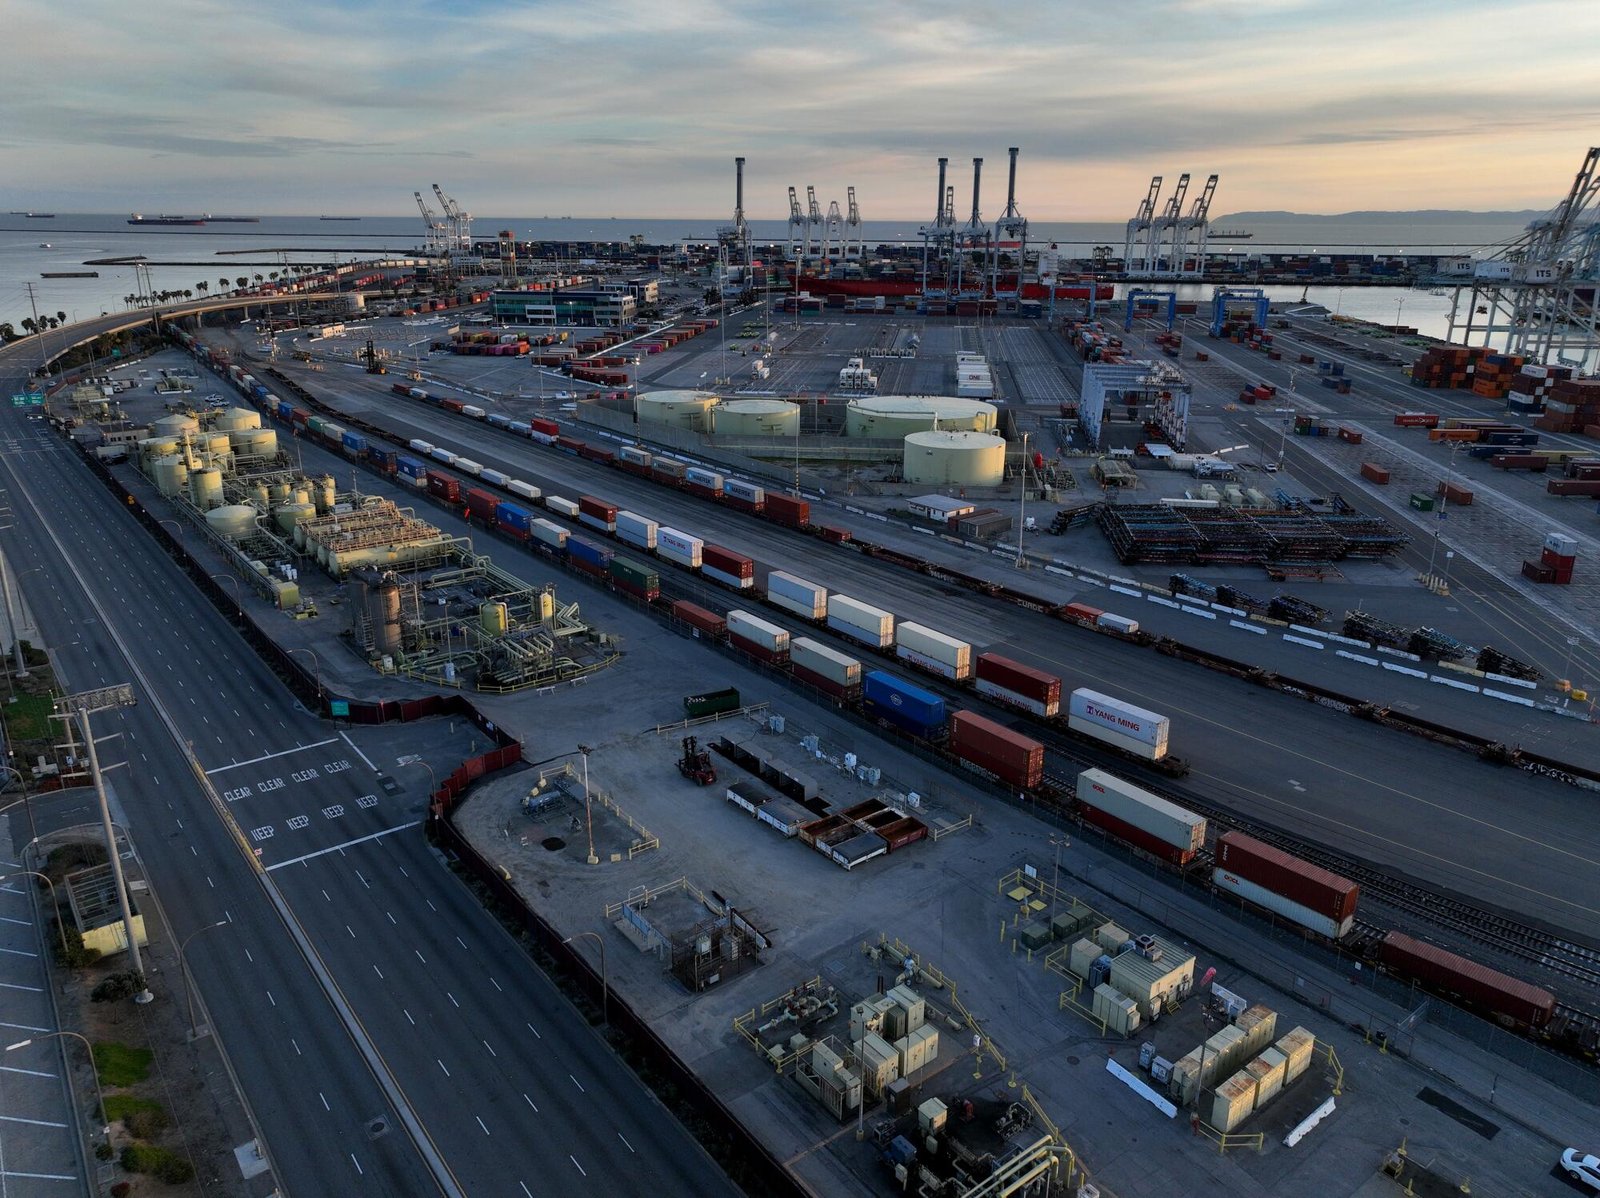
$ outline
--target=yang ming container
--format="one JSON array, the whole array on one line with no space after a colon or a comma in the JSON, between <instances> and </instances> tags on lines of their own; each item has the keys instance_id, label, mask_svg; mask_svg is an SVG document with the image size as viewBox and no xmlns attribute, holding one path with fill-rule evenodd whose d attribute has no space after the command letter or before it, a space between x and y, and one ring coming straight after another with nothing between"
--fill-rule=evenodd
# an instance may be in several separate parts
<instances>
[{"instance_id":1,"label":"yang ming container","mask_svg":"<svg viewBox=\"0 0 1600 1198\"><path fill-rule=\"evenodd\" d=\"M1061 680L1057 677L993 653L984 652L975 659L976 691L1044 717L1052 717L1059 713Z\"/></svg>"},{"instance_id":2,"label":"yang ming container","mask_svg":"<svg viewBox=\"0 0 1600 1198\"><path fill-rule=\"evenodd\" d=\"M1069 727L1076 731L1099 739L1147 760L1159 760L1167 755L1170 722L1168 718L1087 688L1080 688L1071 693L1069 708Z\"/></svg>"},{"instance_id":3,"label":"yang ming container","mask_svg":"<svg viewBox=\"0 0 1600 1198\"><path fill-rule=\"evenodd\" d=\"M827 614L827 627L874 648L887 648L894 643L895 619L890 613L841 594L835 594L829 598Z\"/></svg>"},{"instance_id":4,"label":"yang ming container","mask_svg":"<svg viewBox=\"0 0 1600 1198\"><path fill-rule=\"evenodd\" d=\"M822 620L826 615L828 598L826 588L781 571L774 571L768 576L767 585L768 601L807 620Z\"/></svg>"},{"instance_id":5,"label":"yang ming container","mask_svg":"<svg viewBox=\"0 0 1600 1198\"><path fill-rule=\"evenodd\" d=\"M897 656L933 673L959 681L969 678L972 672L972 654L970 645L924 626L903 620L899 625L896 638L896 652Z\"/></svg>"},{"instance_id":6,"label":"yang ming container","mask_svg":"<svg viewBox=\"0 0 1600 1198\"><path fill-rule=\"evenodd\" d=\"M701 539L668 527L658 526L655 549L658 555L664 559L686 567L698 569L702 566L702 556L704 543Z\"/></svg>"}]
</instances>

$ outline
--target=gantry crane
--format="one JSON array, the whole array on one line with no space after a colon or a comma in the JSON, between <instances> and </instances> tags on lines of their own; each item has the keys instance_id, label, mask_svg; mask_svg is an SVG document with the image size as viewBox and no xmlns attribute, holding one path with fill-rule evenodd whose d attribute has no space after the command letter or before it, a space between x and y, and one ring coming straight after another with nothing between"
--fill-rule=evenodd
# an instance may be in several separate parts
<instances>
[{"instance_id":1,"label":"gantry crane","mask_svg":"<svg viewBox=\"0 0 1600 1198\"><path fill-rule=\"evenodd\" d=\"M824 220L823 214L816 196L815 186L807 185L807 224L806 251L807 257L821 257Z\"/></svg>"},{"instance_id":2,"label":"gantry crane","mask_svg":"<svg viewBox=\"0 0 1600 1198\"><path fill-rule=\"evenodd\" d=\"M1178 222L1173 236L1171 265L1175 274L1200 276L1204 272L1209 226L1209 210L1218 182L1218 176L1212 173L1207 179L1201 194L1194 202L1188 215ZM1186 269L1186 264L1192 257L1194 264L1193 271Z\"/></svg>"},{"instance_id":3,"label":"gantry crane","mask_svg":"<svg viewBox=\"0 0 1600 1198\"><path fill-rule=\"evenodd\" d=\"M859 259L865 256L864 229L854 187L850 185L847 189L847 213L845 223L845 256Z\"/></svg>"},{"instance_id":4,"label":"gantry crane","mask_svg":"<svg viewBox=\"0 0 1600 1198\"><path fill-rule=\"evenodd\" d=\"M473 218L462 209L458 203L444 193L439 184L433 183L432 188L441 205L447 219L451 251L468 252L472 249L471 223Z\"/></svg>"},{"instance_id":5,"label":"gantry crane","mask_svg":"<svg viewBox=\"0 0 1600 1198\"><path fill-rule=\"evenodd\" d=\"M1566 196L1548 215L1530 223L1525 231L1485 260L1474 262L1471 284L1455 286L1449 322L1449 340L1472 345L1474 340L1544 365L1566 365L1581 369L1600 349L1600 224L1600 148L1591 146Z\"/></svg>"},{"instance_id":6,"label":"gantry crane","mask_svg":"<svg viewBox=\"0 0 1600 1198\"><path fill-rule=\"evenodd\" d=\"M800 205L796 188L791 185L788 189L790 211L788 221L788 234L789 258L796 263L803 261L806 245L806 234L807 224L806 217Z\"/></svg>"},{"instance_id":7,"label":"gantry crane","mask_svg":"<svg viewBox=\"0 0 1600 1198\"><path fill-rule=\"evenodd\" d=\"M443 256L447 255L448 232L446 226L429 206L419 190L413 193L425 223L425 236L424 251L430 256Z\"/></svg>"},{"instance_id":8,"label":"gantry crane","mask_svg":"<svg viewBox=\"0 0 1600 1198\"><path fill-rule=\"evenodd\" d=\"M1159 219L1153 223L1149 236L1150 253L1147 270L1152 273L1169 274L1175 272L1178 267L1171 257L1178 237L1183 215L1183 206L1190 177L1186 171L1181 176Z\"/></svg>"},{"instance_id":9,"label":"gantry crane","mask_svg":"<svg viewBox=\"0 0 1600 1198\"><path fill-rule=\"evenodd\" d=\"M735 157L736 176L735 181L735 202L732 223L718 228L718 240L724 257L731 267L747 268L751 265L750 244L750 231L746 221L743 205L743 174L745 157Z\"/></svg>"},{"instance_id":10,"label":"gantry crane","mask_svg":"<svg viewBox=\"0 0 1600 1198\"><path fill-rule=\"evenodd\" d=\"M946 187L948 158L938 158L938 178L936 192L936 209L933 221L921 227L920 234L923 240L923 255L921 275L922 292L925 298L942 299L948 295L947 271L949 258L953 256L956 233L953 212L953 187ZM930 257L936 273L930 276Z\"/></svg>"},{"instance_id":11,"label":"gantry crane","mask_svg":"<svg viewBox=\"0 0 1600 1198\"><path fill-rule=\"evenodd\" d=\"M989 267L990 230L981 218L980 208L982 157L973 157L974 172L971 215L968 222L962 227L958 239L957 270L956 288L958 295L965 293L970 297L982 297ZM975 260L973 272L976 278L976 284L964 282L969 253Z\"/></svg>"},{"instance_id":12,"label":"gantry crane","mask_svg":"<svg viewBox=\"0 0 1600 1198\"><path fill-rule=\"evenodd\" d=\"M1027 247L1027 222L1017 209L1015 194L1018 148L1008 148L1009 162L1006 210L994 226L991 274L991 289L996 299L1016 300L1019 294ZM1011 258L1012 267L1008 267L1006 275L1002 279L1000 263L1003 256Z\"/></svg>"},{"instance_id":13,"label":"gantry crane","mask_svg":"<svg viewBox=\"0 0 1600 1198\"><path fill-rule=\"evenodd\" d=\"M822 237L822 256L825 261L832 261L836 253L843 258L845 254L845 220L838 201L830 201L824 221Z\"/></svg>"},{"instance_id":14,"label":"gantry crane","mask_svg":"<svg viewBox=\"0 0 1600 1198\"><path fill-rule=\"evenodd\" d=\"M1136 260L1135 251L1143 244L1147 244L1149 234L1153 227L1155 208L1163 182L1162 176L1157 175L1152 178L1147 195L1141 203L1134 217L1127 222L1123 260L1125 273L1132 273L1151 269L1150 252L1146 249L1142 258Z\"/></svg>"}]
</instances>

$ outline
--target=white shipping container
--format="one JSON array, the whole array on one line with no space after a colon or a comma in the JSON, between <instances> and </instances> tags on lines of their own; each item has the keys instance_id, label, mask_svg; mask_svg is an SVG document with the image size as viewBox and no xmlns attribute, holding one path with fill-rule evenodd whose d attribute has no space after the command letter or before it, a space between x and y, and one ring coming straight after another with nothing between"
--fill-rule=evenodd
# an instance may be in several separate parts
<instances>
[{"instance_id":1,"label":"white shipping container","mask_svg":"<svg viewBox=\"0 0 1600 1198\"><path fill-rule=\"evenodd\" d=\"M894 643L895 618L890 613L841 594L835 594L829 598L827 620L829 627L876 648L886 648Z\"/></svg>"},{"instance_id":2,"label":"white shipping container","mask_svg":"<svg viewBox=\"0 0 1600 1198\"><path fill-rule=\"evenodd\" d=\"M536 500L540 498L542 493L539 488L520 480L512 479L505 484L508 490L515 494L531 500Z\"/></svg>"},{"instance_id":3,"label":"white shipping container","mask_svg":"<svg viewBox=\"0 0 1600 1198\"><path fill-rule=\"evenodd\" d=\"M1140 626L1136 620L1110 612L1104 612L1095 620L1098 625L1126 635L1136 634Z\"/></svg>"},{"instance_id":4,"label":"white shipping container","mask_svg":"<svg viewBox=\"0 0 1600 1198\"><path fill-rule=\"evenodd\" d=\"M1134 756L1150 761L1160 760L1165 754L1157 751L1140 739L1110 730L1098 722L1068 714L1068 725L1071 730L1090 736L1104 743L1120 749Z\"/></svg>"},{"instance_id":5,"label":"white shipping container","mask_svg":"<svg viewBox=\"0 0 1600 1198\"><path fill-rule=\"evenodd\" d=\"M616 531L615 521L607 519L584 512L580 509L577 515L579 522L604 532L611 533Z\"/></svg>"},{"instance_id":6,"label":"white shipping container","mask_svg":"<svg viewBox=\"0 0 1600 1198\"><path fill-rule=\"evenodd\" d=\"M1078 775L1076 790L1078 800L1182 850L1197 851L1204 845L1206 826L1204 817L1173 804L1126 781L1099 769L1088 769Z\"/></svg>"},{"instance_id":7,"label":"white shipping container","mask_svg":"<svg viewBox=\"0 0 1600 1198\"><path fill-rule=\"evenodd\" d=\"M434 447L429 450L431 458L452 466L457 460L456 455L449 450L439 447Z\"/></svg>"},{"instance_id":8,"label":"white shipping container","mask_svg":"<svg viewBox=\"0 0 1600 1198\"><path fill-rule=\"evenodd\" d=\"M657 548L659 526L657 522L628 511L622 510L617 513L615 527L617 537L626 543L642 549L651 550Z\"/></svg>"},{"instance_id":9,"label":"white shipping container","mask_svg":"<svg viewBox=\"0 0 1600 1198\"><path fill-rule=\"evenodd\" d=\"M791 661L795 666L804 668L841 686L859 686L861 681L861 662L808 638L793 638L791 645Z\"/></svg>"},{"instance_id":10,"label":"white shipping container","mask_svg":"<svg viewBox=\"0 0 1600 1198\"><path fill-rule=\"evenodd\" d=\"M715 490L722 490L725 485L723 476L714 472L699 467L688 467L685 472L685 477L688 482L700 485Z\"/></svg>"},{"instance_id":11,"label":"white shipping container","mask_svg":"<svg viewBox=\"0 0 1600 1198\"><path fill-rule=\"evenodd\" d=\"M548 520L541 518L536 518L530 522L530 533L534 539L544 544L557 548L564 548L569 534L569 530Z\"/></svg>"},{"instance_id":12,"label":"white shipping container","mask_svg":"<svg viewBox=\"0 0 1600 1198\"><path fill-rule=\"evenodd\" d=\"M622 460L639 465L649 465L652 460L651 454L644 450L630 446L623 446L618 452Z\"/></svg>"},{"instance_id":13,"label":"white shipping container","mask_svg":"<svg viewBox=\"0 0 1600 1198\"><path fill-rule=\"evenodd\" d=\"M481 475L483 468L481 464L469 459L459 457L455 459L455 466L463 472L470 475L475 476Z\"/></svg>"},{"instance_id":14,"label":"white shipping container","mask_svg":"<svg viewBox=\"0 0 1600 1198\"><path fill-rule=\"evenodd\" d=\"M898 627L896 651L898 656L939 674L957 680L964 680L972 674L972 656L970 644L910 621L901 621Z\"/></svg>"},{"instance_id":15,"label":"white shipping container","mask_svg":"<svg viewBox=\"0 0 1600 1198\"><path fill-rule=\"evenodd\" d=\"M421 474L415 476L409 475L401 474L397 476L400 482L413 486L419 489L425 488L426 484L426 476Z\"/></svg>"},{"instance_id":16,"label":"white shipping container","mask_svg":"<svg viewBox=\"0 0 1600 1198\"><path fill-rule=\"evenodd\" d=\"M483 420L487 414L483 408L471 405L464 405L462 409L462 414L475 419Z\"/></svg>"},{"instance_id":17,"label":"white shipping container","mask_svg":"<svg viewBox=\"0 0 1600 1198\"><path fill-rule=\"evenodd\" d=\"M434 449L432 444L420 439L411 439L408 443L409 448L418 453L431 456Z\"/></svg>"},{"instance_id":18,"label":"white shipping container","mask_svg":"<svg viewBox=\"0 0 1600 1198\"><path fill-rule=\"evenodd\" d=\"M781 653L790 649L790 635L788 631L746 612L735 610L727 614L727 625L729 632L761 646L773 653Z\"/></svg>"},{"instance_id":19,"label":"white shipping container","mask_svg":"<svg viewBox=\"0 0 1600 1198\"><path fill-rule=\"evenodd\" d=\"M578 517L580 509L578 504L560 496L550 495L545 498L545 505L552 511L569 518Z\"/></svg>"},{"instance_id":20,"label":"white shipping container","mask_svg":"<svg viewBox=\"0 0 1600 1198\"><path fill-rule=\"evenodd\" d=\"M1332 939L1339 939L1348 933L1353 925L1353 914L1342 921L1338 921L1222 868L1214 868L1213 880L1219 888L1231 891L1253 903Z\"/></svg>"},{"instance_id":21,"label":"white shipping container","mask_svg":"<svg viewBox=\"0 0 1600 1198\"><path fill-rule=\"evenodd\" d=\"M781 571L773 571L767 579L768 600L775 605L792 612L806 619L817 620L823 619L827 612L827 592L826 588Z\"/></svg>"},{"instance_id":22,"label":"white shipping container","mask_svg":"<svg viewBox=\"0 0 1600 1198\"><path fill-rule=\"evenodd\" d=\"M739 590L752 589L754 582L753 578L742 578L704 563L701 568L705 576Z\"/></svg>"},{"instance_id":23,"label":"white shipping container","mask_svg":"<svg viewBox=\"0 0 1600 1198\"><path fill-rule=\"evenodd\" d=\"M723 486L724 494L731 495L751 503L764 503L765 497L765 492L763 488L743 481L730 479L725 481Z\"/></svg>"},{"instance_id":24,"label":"white shipping container","mask_svg":"<svg viewBox=\"0 0 1600 1198\"><path fill-rule=\"evenodd\" d=\"M533 429L530 427L528 434L530 438L544 445L553 445L556 440L556 435Z\"/></svg>"},{"instance_id":25,"label":"white shipping container","mask_svg":"<svg viewBox=\"0 0 1600 1198\"><path fill-rule=\"evenodd\" d=\"M1087 688L1079 688L1071 693L1069 714L1072 718L1141 743L1151 751L1154 758L1159 758L1167 753L1170 722L1168 718Z\"/></svg>"},{"instance_id":26,"label":"white shipping container","mask_svg":"<svg viewBox=\"0 0 1600 1198\"><path fill-rule=\"evenodd\" d=\"M659 556L669 561L691 568L702 568L703 540L665 526L658 526L656 548Z\"/></svg>"},{"instance_id":27,"label":"white shipping container","mask_svg":"<svg viewBox=\"0 0 1600 1198\"><path fill-rule=\"evenodd\" d=\"M484 468L480 472L480 477L486 482L502 487L506 487L510 481L509 476L496 470Z\"/></svg>"}]
</instances>

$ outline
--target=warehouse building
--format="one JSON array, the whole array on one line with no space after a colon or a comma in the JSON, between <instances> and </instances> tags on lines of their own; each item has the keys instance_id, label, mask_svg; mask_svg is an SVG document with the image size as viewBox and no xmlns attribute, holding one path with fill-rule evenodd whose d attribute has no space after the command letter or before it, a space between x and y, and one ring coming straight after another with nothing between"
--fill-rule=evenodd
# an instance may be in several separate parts
<instances>
[{"instance_id":1,"label":"warehouse building","mask_svg":"<svg viewBox=\"0 0 1600 1198\"><path fill-rule=\"evenodd\" d=\"M626 291L618 290L567 289L550 291L495 290L491 297L491 311L494 319L509 323L542 326L579 326L614 327L632 323L636 316L638 300Z\"/></svg>"}]
</instances>

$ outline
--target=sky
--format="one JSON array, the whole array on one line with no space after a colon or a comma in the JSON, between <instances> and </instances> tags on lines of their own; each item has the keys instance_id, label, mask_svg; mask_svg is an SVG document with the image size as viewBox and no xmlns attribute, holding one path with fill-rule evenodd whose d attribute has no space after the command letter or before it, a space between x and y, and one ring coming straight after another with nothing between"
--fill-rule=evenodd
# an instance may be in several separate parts
<instances>
[{"instance_id":1,"label":"sky","mask_svg":"<svg viewBox=\"0 0 1600 1198\"><path fill-rule=\"evenodd\" d=\"M1007 146L1020 146L1019 207L1032 221L1126 220L1155 175L1221 175L1213 216L1238 210L1549 209L1564 193L1600 125L1600 5L1587 0L1512 3L1477 0L1125 0L1109 3L1052 2L627 0L278 0L250 5L231 0L6 0L7 100L0 128L0 202L8 209L406 215L435 181L475 213L682 218L732 215L734 155L745 155L748 218L784 219L789 186L815 185L824 204L854 186L867 221L931 218L938 156L950 157L958 218L970 211L971 157L985 157L983 216L1003 209Z\"/></svg>"}]
</instances>

